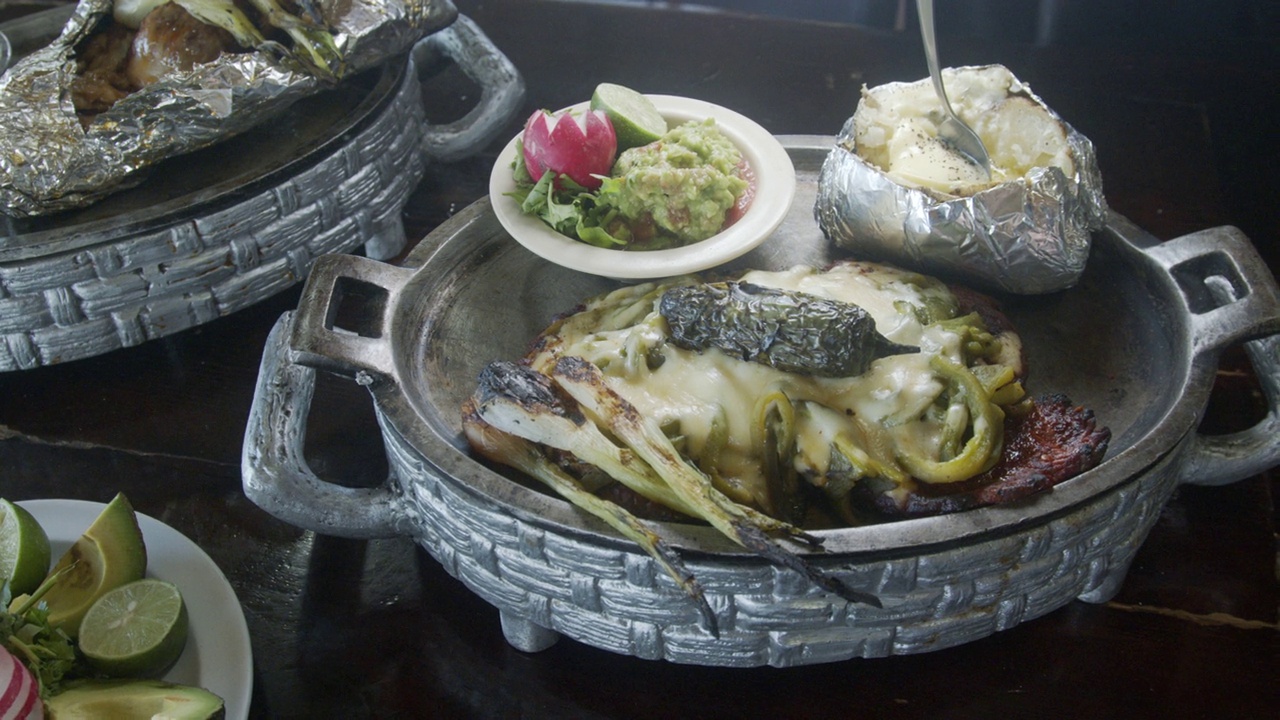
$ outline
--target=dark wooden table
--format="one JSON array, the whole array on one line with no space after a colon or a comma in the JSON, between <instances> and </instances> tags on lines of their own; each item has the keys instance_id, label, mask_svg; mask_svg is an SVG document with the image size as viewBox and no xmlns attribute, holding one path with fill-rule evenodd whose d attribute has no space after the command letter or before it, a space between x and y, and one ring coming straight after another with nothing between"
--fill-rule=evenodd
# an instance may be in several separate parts
<instances>
[{"instance_id":1,"label":"dark wooden table","mask_svg":"<svg viewBox=\"0 0 1280 720\"><path fill-rule=\"evenodd\" d=\"M616 656L566 640L539 655L516 652L503 639L496 614L407 540L355 541L313 535L271 518L241 493L240 449L263 343L273 322L299 299L296 288L242 312L162 340L65 365L0 375L0 495L11 499L78 498L104 501L123 489L139 509L179 529L206 550L224 570L244 606L254 651L253 717L706 718L1273 717L1280 711L1276 481L1275 471L1222 488L1183 488L1165 508L1116 599L1100 606L1078 602L985 640L934 653L794 669L727 670L680 666ZM1225 223L1242 227L1275 270L1280 263L1276 132L1280 53L1255 32L1161 37L1128 36L1086 25L1036 42L1005 34L988 41L953 35L943 45L945 65L1004 63L1096 144L1112 207L1162 239ZM861 84L922 78L926 71L914 24L902 31L679 9L527 0L476 0L457 3L520 68L528 84L527 110L577 103L600 81L619 82L646 91L697 97L737 109L778 134L834 134L853 111ZM312 412L307 458L324 477L355 484L377 484L387 470L368 395L349 380L323 379ZM497 144L476 158L430 168L404 214L411 240L483 195ZM1226 358L1202 430L1213 433L1250 426L1262 413L1257 385L1240 352ZM467 103L468 83L447 72L428 81L431 111L445 119ZM23 8L0 2L10 16Z\"/></svg>"}]
</instances>

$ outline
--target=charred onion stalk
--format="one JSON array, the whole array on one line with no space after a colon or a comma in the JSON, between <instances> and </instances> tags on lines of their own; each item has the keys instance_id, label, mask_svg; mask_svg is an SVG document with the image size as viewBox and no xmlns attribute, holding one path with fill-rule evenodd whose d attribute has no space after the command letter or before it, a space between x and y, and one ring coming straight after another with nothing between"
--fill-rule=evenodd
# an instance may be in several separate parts
<instances>
[{"instance_id":1,"label":"charred onion stalk","mask_svg":"<svg viewBox=\"0 0 1280 720\"><path fill-rule=\"evenodd\" d=\"M482 417L494 427L537 443L566 452L600 469L641 496L691 517L702 517L703 511L670 486L653 468L630 449L620 447L606 436L594 422L589 422L573 399L554 392L550 378L535 370L508 362L490 363L481 374L473 405L483 409ZM742 514L753 524L767 532L783 534L813 546L821 545L818 538L796 527L744 506L734 504L733 512Z\"/></svg>"},{"instance_id":2,"label":"charred onion stalk","mask_svg":"<svg viewBox=\"0 0 1280 720\"><path fill-rule=\"evenodd\" d=\"M294 42L294 52L290 55L319 78L329 80L339 80L344 73L342 56L336 45L332 32L326 25L314 0L294 0L302 11L300 16L287 11L275 0L249 0L263 15L269 24L287 33ZM206 0L212 2L225 2L230 5L229 0Z\"/></svg>"},{"instance_id":3,"label":"charred onion stalk","mask_svg":"<svg viewBox=\"0 0 1280 720\"><path fill-rule=\"evenodd\" d=\"M518 436L501 431L481 419L476 409L474 400L469 400L464 408L463 425L469 442L485 457L511 466L542 482L570 502L600 519L645 550L696 604L706 626L713 636L719 637L718 623L699 583L662 539L632 514L616 504L595 495L578 480L550 461L536 445ZM518 404L523 402L510 396L494 395L490 401Z\"/></svg>"},{"instance_id":4,"label":"charred onion stalk","mask_svg":"<svg viewBox=\"0 0 1280 720\"><path fill-rule=\"evenodd\" d=\"M495 430L568 452L597 466L642 495L705 521L739 544L775 563L800 572L813 582L847 600L880 607L878 598L855 590L810 565L767 535L779 531L815 543L813 536L733 502L714 487L707 477L681 457L662 431L608 386L598 368L580 358L567 357L559 359L550 377L526 367L507 362L493 362L484 371L470 407L474 415ZM661 548L646 537L652 532L645 530L638 542L704 608L701 590ZM619 523L630 529L619 531L635 540L637 521L621 508L610 505L605 516L597 511L605 506L582 506L616 527ZM524 470L523 464L539 470L530 474L547 483L546 468L520 452L513 458L498 453L489 457ZM468 437L493 435L473 421L468 423ZM618 447L601 432L596 423L612 432L627 447ZM489 439L486 446L496 448L499 444ZM559 491L561 477L551 486Z\"/></svg>"},{"instance_id":5,"label":"charred onion stalk","mask_svg":"<svg viewBox=\"0 0 1280 720\"><path fill-rule=\"evenodd\" d=\"M570 502L604 521L625 537L639 544L696 604L709 632L718 637L718 623L700 585L660 537L624 508L595 495L549 459L528 437L545 438L556 437L581 439L580 447L587 448L586 456L608 457L619 453L579 412L565 404L544 375L511 363L494 363L483 372L476 395L465 403L463 411L464 431L472 447L491 460L509 465L539 480ZM610 446L593 453L589 448L602 442ZM506 431L499 428L519 428L519 433ZM488 419L482 418L481 407Z\"/></svg>"},{"instance_id":6,"label":"charred onion stalk","mask_svg":"<svg viewBox=\"0 0 1280 720\"><path fill-rule=\"evenodd\" d=\"M755 523L742 506L735 503L714 487L707 477L683 458L660 429L608 386L598 367L577 357L564 357L557 362L553 374L555 381L591 415L606 426L644 460L688 503L697 507L704 519L734 541L773 562L800 572L816 584L850 601L880 606L879 598L849 588L837 579L827 575L776 543ZM794 534L804 534L797 529Z\"/></svg>"}]
</instances>

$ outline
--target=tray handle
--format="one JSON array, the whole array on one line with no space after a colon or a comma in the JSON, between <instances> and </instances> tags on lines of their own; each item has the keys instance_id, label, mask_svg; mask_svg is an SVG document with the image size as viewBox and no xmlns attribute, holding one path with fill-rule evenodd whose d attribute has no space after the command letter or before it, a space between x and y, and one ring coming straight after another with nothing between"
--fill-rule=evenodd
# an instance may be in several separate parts
<instances>
[{"instance_id":1,"label":"tray handle","mask_svg":"<svg viewBox=\"0 0 1280 720\"><path fill-rule=\"evenodd\" d=\"M421 149L426 157L435 162L453 162L475 154L496 138L519 108L524 99L525 85L522 76L511 61L496 48L479 27L466 15L458 15L454 22L447 27L424 38L412 50L414 65L418 69L436 66L440 57L452 60L464 74L480 87L480 98L477 105L457 121L443 124L426 124Z\"/></svg>"},{"instance_id":2,"label":"tray handle","mask_svg":"<svg viewBox=\"0 0 1280 720\"><path fill-rule=\"evenodd\" d=\"M1280 286L1246 236L1238 228L1223 226L1187 235L1147 249L1148 254L1165 266L1181 289L1192 313L1192 345L1196 358L1211 358L1210 367L1216 368L1218 355L1230 344L1241 341L1260 384L1268 411L1254 426L1238 432L1219 435L1193 434L1180 468L1180 483L1196 485L1225 485L1245 479L1280 464Z\"/></svg>"},{"instance_id":3,"label":"tray handle","mask_svg":"<svg viewBox=\"0 0 1280 720\"><path fill-rule=\"evenodd\" d=\"M375 488L350 488L324 481L309 468L303 453L307 419L314 394L316 369L296 363L289 350L288 339L295 314L287 311L279 319L267 339L243 442L241 460L242 486L247 497L271 515L293 525L322 534L361 539L397 537L408 533L400 497L388 484Z\"/></svg>"},{"instance_id":4,"label":"tray handle","mask_svg":"<svg viewBox=\"0 0 1280 720\"><path fill-rule=\"evenodd\" d=\"M369 382L368 372L392 377L395 365L388 339L392 300L414 273L413 269L380 262L356 255L330 254L316 258L303 289L289 342L295 359L302 364L354 377L361 382Z\"/></svg>"}]
</instances>

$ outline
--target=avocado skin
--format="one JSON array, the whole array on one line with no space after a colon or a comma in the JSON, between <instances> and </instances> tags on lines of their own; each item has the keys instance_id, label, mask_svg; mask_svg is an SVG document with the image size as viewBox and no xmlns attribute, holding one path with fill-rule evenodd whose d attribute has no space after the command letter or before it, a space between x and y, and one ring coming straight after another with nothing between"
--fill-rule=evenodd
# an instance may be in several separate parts
<instances>
[{"instance_id":1,"label":"avocado skin","mask_svg":"<svg viewBox=\"0 0 1280 720\"><path fill-rule=\"evenodd\" d=\"M225 710L223 699L202 688L174 684L158 680L84 680L67 684L63 690L45 701L46 717L50 720L70 720L112 718L127 720L134 718L150 718L163 708L167 717L176 720L225 720ZM169 704L162 706L166 698L176 698L183 701L181 705Z\"/></svg>"}]
</instances>

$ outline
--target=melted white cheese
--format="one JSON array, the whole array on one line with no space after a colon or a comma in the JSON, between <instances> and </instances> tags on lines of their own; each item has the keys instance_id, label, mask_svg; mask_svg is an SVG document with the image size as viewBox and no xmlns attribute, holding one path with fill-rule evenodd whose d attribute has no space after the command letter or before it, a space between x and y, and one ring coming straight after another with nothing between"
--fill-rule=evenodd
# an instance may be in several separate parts
<instances>
[{"instance_id":1,"label":"melted white cheese","mask_svg":"<svg viewBox=\"0 0 1280 720\"><path fill-rule=\"evenodd\" d=\"M728 445L721 451L718 471L731 484L760 499L764 494L761 455L763 440L758 419L760 399L775 389L782 389L794 404L805 406L797 415L797 469L820 475L828 467L831 441L844 435L879 461L892 464L897 453L938 458L940 425L920 418L922 413L945 389L929 366L930 355L939 354L961 363L959 337L936 325L922 326L913 313L899 311L900 304L923 307L927 293L947 294L941 286L926 291L904 280L901 271L870 264L847 264L824 273L803 266L780 272L749 272L742 281L853 303L868 311L881 334L898 343L919 346L922 352L877 359L866 373L856 377L824 378L788 373L758 363L734 359L715 349L699 352L686 351L669 344L662 347L665 362L651 370L643 360L644 349L660 345L666 324L655 309L640 323L617 330L582 332L570 322L561 328L560 341L534 359L534 367L547 367L557 355L578 355L602 368L612 388L648 417L663 425L678 421L688 454L697 460L718 417L728 421Z\"/></svg>"}]
</instances>

